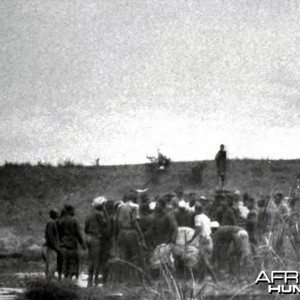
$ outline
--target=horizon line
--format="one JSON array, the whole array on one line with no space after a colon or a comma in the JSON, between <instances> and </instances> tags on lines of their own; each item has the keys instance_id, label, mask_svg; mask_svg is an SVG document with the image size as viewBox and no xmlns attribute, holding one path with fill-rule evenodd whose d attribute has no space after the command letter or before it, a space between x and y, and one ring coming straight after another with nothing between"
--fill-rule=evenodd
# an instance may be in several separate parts
<instances>
[{"instance_id":1,"label":"horizon line","mask_svg":"<svg viewBox=\"0 0 300 300\"><path fill-rule=\"evenodd\" d=\"M40 166L63 167L70 167L74 166L74 167L78 166L83 167L104 167L127 166L138 166L150 164L152 162L136 163L130 163L108 164L100 164L102 163L96 164L97 163L91 164L87 164L82 162L78 162L67 159L63 160L60 160L56 163L49 162L43 161L32 162L28 161L24 162L20 161L21 162L15 161L5 161L0 163L0 167L4 167L7 165L22 166L26 165L35 166ZM228 158L227 161L266 161L270 162L275 161L296 161L300 160L300 158L287 158L289 159L281 158L251 158L247 157L241 158L236 157L234 158ZM215 160L213 159L189 160L173 161L171 158L171 163L186 163L207 162L211 162Z\"/></svg>"}]
</instances>

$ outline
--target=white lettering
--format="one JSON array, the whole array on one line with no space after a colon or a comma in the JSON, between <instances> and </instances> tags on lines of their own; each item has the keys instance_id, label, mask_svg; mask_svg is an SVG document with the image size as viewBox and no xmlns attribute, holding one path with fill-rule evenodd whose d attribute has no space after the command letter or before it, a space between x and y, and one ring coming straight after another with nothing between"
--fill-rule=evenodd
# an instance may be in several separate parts
<instances>
[{"instance_id":1,"label":"white lettering","mask_svg":"<svg viewBox=\"0 0 300 300\"><path fill-rule=\"evenodd\" d=\"M284 294L292 294L293 290L293 286L291 285L286 286L282 285L281 286L281 292L279 293Z\"/></svg>"},{"instance_id":2,"label":"white lettering","mask_svg":"<svg viewBox=\"0 0 300 300\"><path fill-rule=\"evenodd\" d=\"M280 287L282 286L279 285L277 286L268 286L268 290L269 294L272 294L274 292L280 293L281 292L281 288Z\"/></svg>"},{"instance_id":3,"label":"white lettering","mask_svg":"<svg viewBox=\"0 0 300 300\"><path fill-rule=\"evenodd\" d=\"M261 271L258 276L255 282L255 284L258 284L260 282L266 282L271 283L271 282L267 275L265 271Z\"/></svg>"},{"instance_id":4,"label":"white lettering","mask_svg":"<svg viewBox=\"0 0 300 300\"><path fill-rule=\"evenodd\" d=\"M283 271L271 271L271 283L274 284L276 280L281 280L285 277L283 276L285 272Z\"/></svg>"},{"instance_id":5,"label":"white lettering","mask_svg":"<svg viewBox=\"0 0 300 300\"><path fill-rule=\"evenodd\" d=\"M296 271L286 271L286 274L284 279L284 283L287 284L289 283L289 280L295 280L295 283L298 284L299 284L299 273Z\"/></svg>"},{"instance_id":6,"label":"white lettering","mask_svg":"<svg viewBox=\"0 0 300 300\"><path fill-rule=\"evenodd\" d=\"M271 286L272 285L268 286L268 290L269 294L272 294L273 292L279 294L288 295L295 294L299 294L300 292L300 287L296 285L289 285L287 286L283 285Z\"/></svg>"},{"instance_id":7,"label":"white lettering","mask_svg":"<svg viewBox=\"0 0 300 300\"><path fill-rule=\"evenodd\" d=\"M299 295L300 291L300 287L296 285L293 285L293 294L297 294L298 293Z\"/></svg>"}]
</instances>

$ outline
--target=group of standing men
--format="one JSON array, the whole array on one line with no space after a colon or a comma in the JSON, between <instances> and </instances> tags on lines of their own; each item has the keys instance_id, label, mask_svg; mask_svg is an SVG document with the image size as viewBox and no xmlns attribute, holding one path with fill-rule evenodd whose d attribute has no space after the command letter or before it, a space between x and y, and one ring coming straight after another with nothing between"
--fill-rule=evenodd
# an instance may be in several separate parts
<instances>
[{"instance_id":1,"label":"group of standing men","mask_svg":"<svg viewBox=\"0 0 300 300\"><path fill-rule=\"evenodd\" d=\"M101 246L105 244L106 236L109 232L110 226L106 212L103 208L107 200L103 197L99 197L94 199L92 204L95 208L92 214L87 217L85 223L85 240L82 236L79 223L75 217L74 207L70 205L65 205L60 215L57 210L50 210L50 220L47 222L45 232L45 245L43 249L43 255L46 265L46 278L53 278L56 271L60 280L62 277L71 279L74 277L79 278L79 257L78 246L80 245L84 251L87 247L89 251L89 261L93 260L93 264L89 264L89 272L95 276L95 282L97 282L101 265L104 277L106 273L106 268L100 264L106 254L106 247Z\"/></svg>"},{"instance_id":2,"label":"group of standing men","mask_svg":"<svg viewBox=\"0 0 300 300\"><path fill-rule=\"evenodd\" d=\"M46 264L46 274L48 278L53 278L56 270L59 277L70 278L79 276L79 263L78 244L84 249L88 249L88 285L98 284L100 272L105 283L109 273L109 261L113 254L121 260L137 267L148 273L150 258L158 247L162 245L174 245L178 236L178 227L189 227L195 229L194 234L186 244L192 244L195 239L199 239L202 250L201 255L205 255L205 265L211 271L209 260L213 258L217 263L224 259L230 243L245 239L245 229L236 222L235 212L238 208L240 212L239 216L245 213L246 207L240 203L233 205L222 195L217 195L212 203L204 197L197 198L194 193L189 194L187 201L182 191L158 197L153 201L145 193L138 199L137 193L131 193L123 197L122 201L108 201L103 197L97 197L92 201L93 211L86 218L84 227L85 239L82 235L79 224L74 215L74 208L70 205L65 205L60 215L56 210L50 210L50 219L46 226L45 234L46 242L43 253ZM247 228L251 241L251 232L249 224L253 224L250 208L246 214ZM240 248L236 249L241 257L247 250L244 243L240 243ZM214 226L212 220L217 220L222 227ZM216 231L214 240L212 236L212 231ZM213 243L219 245L213 248Z\"/></svg>"}]
</instances>

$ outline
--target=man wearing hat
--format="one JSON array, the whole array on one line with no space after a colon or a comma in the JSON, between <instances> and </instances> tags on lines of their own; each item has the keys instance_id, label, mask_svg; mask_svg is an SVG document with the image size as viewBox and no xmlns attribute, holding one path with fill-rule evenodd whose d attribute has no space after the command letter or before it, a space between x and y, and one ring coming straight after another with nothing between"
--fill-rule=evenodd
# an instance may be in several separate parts
<instances>
[{"instance_id":1,"label":"man wearing hat","mask_svg":"<svg viewBox=\"0 0 300 300\"><path fill-rule=\"evenodd\" d=\"M193 220L194 214L193 212L189 211L188 207L188 203L184 200L183 199L178 202L178 209L175 210L175 218L179 227L188 227L192 228L194 224Z\"/></svg>"},{"instance_id":2,"label":"man wearing hat","mask_svg":"<svg viewBox=\"0 0 300 300\"><path fill-rule=\"evenodd\" d=\"M91 286L94 284L97 285L98 283L98 279L100 270L101 258L101 239L103 236L105 230L108 225L108 221L103 209L104 204L108 201L106 199L104 196L93 199L92 204L94 211L86 218L85 225L86 243L87 243L89 255L88 256L89 260L88 267L88 285Z\"/></svg>"}]
</instances>

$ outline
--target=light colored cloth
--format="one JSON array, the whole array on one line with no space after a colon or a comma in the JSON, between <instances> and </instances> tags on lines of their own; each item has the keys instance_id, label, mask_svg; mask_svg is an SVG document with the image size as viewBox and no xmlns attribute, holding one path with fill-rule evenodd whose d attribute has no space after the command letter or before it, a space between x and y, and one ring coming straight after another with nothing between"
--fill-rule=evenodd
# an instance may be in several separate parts
<instances>
[{"instance_id":1,"label":"light colored cloth","mask_svg":"<svg viewBox=\"0 0 300 300\"><path fill-rule=\"evenodd\" d=\"M107 199L105 197L101 196L99 197L95 197L97 198L93 199L92 204L92 206L97 207L95 206L100 206L107 202Z\"/></svg>"},{"instance_id":2,"label":"light colored cloth","mask_svg":"<svg viewBox=\"0 0 300 300\"><path fill-rule=\"evenodd\" d=\"M54 274L57 269L57 252L50 247L46 246L44 246L42 250L42 254L46 267L45 274L47 278L53 278L54 276Z\"/></svg>"},{"instance_id":3,"label":"light colored cloth","mask_svg":"<svg viewBox=\"0 0 300 300\"><path fill-rule=\"evenodd\" d=\"M107 220L103 212L101 212L96 210L86 218L85 223L85 230L84 228L85 233L94 237L96 237L100 238L103 234L105 227L106 229L107 224Z\"/></svg>"},{"instance_id":4,"label":"light colored cloth","mask_svg":"<svg viewBox=\"0 0 300 300\"><path fill-rule=\"evenodd\" d=\"M172 250L175 257L175 258L179 258L183 260L187 266L191 267L196 267L198 266L199 258L199 248L192 245L187 245L187 246L175 244Z\"/></svg>"},{"instance_id":5,"label":"light colored cloth","mask_svg":"<svg viewBox=\"0 0 300 300\"><path fill-rule=\"evenodd\" d=\"M195 218L195 227L199 227L200 229L200 236L203 237L210 237L211 233L211 221L206 215L202 213L203 214L196 215Z\"/></svg>"},{"instance_id":6,"label":"light colored cloth","mask_svg":"<svg viewBox=\"0 0 300 300\"><path fill-rule=\"evenodd\" d=\"M178 202L178 207L181 208L187 208L188 207L188 203L184 200L183 199Z\"/></svg>"},{"instance_id":7,"label":"light colored cloth","mask_svg":"<svg viewBox=\"0 0 300 300\"><path fill-rule=\"evenodd\" d=\"M236 233L234 241L236 249L236 251L241 253L241 259L246 259L250 254L249 236L247 232L247 231L243 229Z\"/></svg>"},{"instance_id":8,"label":"light colored cloth","mask_svg":"<svg viewBox=\"0 0 300 300\"><path fill-rule=\"evenodd\" d=\"M181 246L185 246L187 243L187 241L191 240L194 234L194 229L187 227L181 226L183 227L178 227L178 233L177 235L175 244ZM199 246L199 239L197 238L195 238L192 243L189 244L192 245L198 248Z\"/></svg>"},{"instance_id":9,"label":"light colored cloth","mask_svg":"<svg viewBox=\"0 0 300 300\"><path fill-rule=\"evenodd\" d=\"M195 211L195 206L190 207L189 205L187 208L188 211L194 213Z\"/></svg>"},{"instance_id":10,"label":"light colored cloth","mask_svg":"<svg viewBox=\"0 0 300 300\"><path fill-rule=\"evenodd\" d=\"M162 263L163 264L166 264L172 267L174 267L174 258L172 252L172 245L163 243L163 244L158 245L154 250L150 259L151 268L155 269L160 267Z\"/></svg>"},{"instance_id":11,"label":"light colored cloth","mask_svg":"<svg viewBox=\"0 0 300 300\"><path fill-rule=\"evenodd\" d=\"M135 221L139 218L139 214L138 205L134 205L134 203L130 202L130 201L123 204L123 205L118 208L118 214L117 212L118 217L117 219L118 225L122 228L133 228L134 224Z\"/></svg>"},{"instance_id":12,"label":"light colored cloth","mask_svg":"<svg viewBox=\"0 0 300 300\"><path fill-rule=\"evenodd\" d=\"M152 210L154 210L156 206L156 202L155 201L151 201L153 202L150 202L149 206L150 210L154 211Z\"/></svg>"},{"instance_id":13,"label":"light colored cloth","mask_svg":"<svg viewBox=\"0 0 300 300\"><path fill-rule=\"evenodd\" d=\"M278 211L283 217L287 217L290 216L290 210L287 203L284 202L282 203L278 206Z\"/></svg>"},{"instance_id":14,"label":"light colored cloth","mask_svg":"<svg viewBox=\"0 0 300 300\"><path fill-rule=\"evenodd\" d=\"M234 196L239 197L241 196L241 192L238 190L234 192Z\"/></svg>"},{"instance_id":15,"label":"light colored cloth","mask_svg":"<svg viewBox=\"0 0 300 300\"><path fill-rule=\"evenodd\" d=\"M240 214L243 219L246 219L248 215L249 211L249 210L246 206L245 207L241 201L239 202L238 203L238 207Z\"/></svg>"},{"instance_id":16,"label":"light colored cloth","mask_svg":"<svg viewBox=\"0 0 300 300\"><path fill-rule=\"evenodd\" d=\"M138 219L140 218L139 205L135 203L134 203L131 201L128 202L129 204L135 211L136 218Z\"/></svg>"},{"instance_id":17,"label":"light colored cloth","mask_svg":"<svg viewBox=\"0 0 300 300\"><path fill-rule=\"evenodd\" d=\"M200 237L199 244L199 250L202 254L208 256L206 255L211 256L213 248L213 242L211 237Z\"/></svg>"},{"instance_id":18,"label":"light colored cloth","mask_svg":"<svg viewBox=\"0 0 300 300\"><path fill-rule=\"evenodd\" d=\"M218 221L212 221L211 224L211 228L219 228L220 226Z\"/></svg>"}]
</instances>

